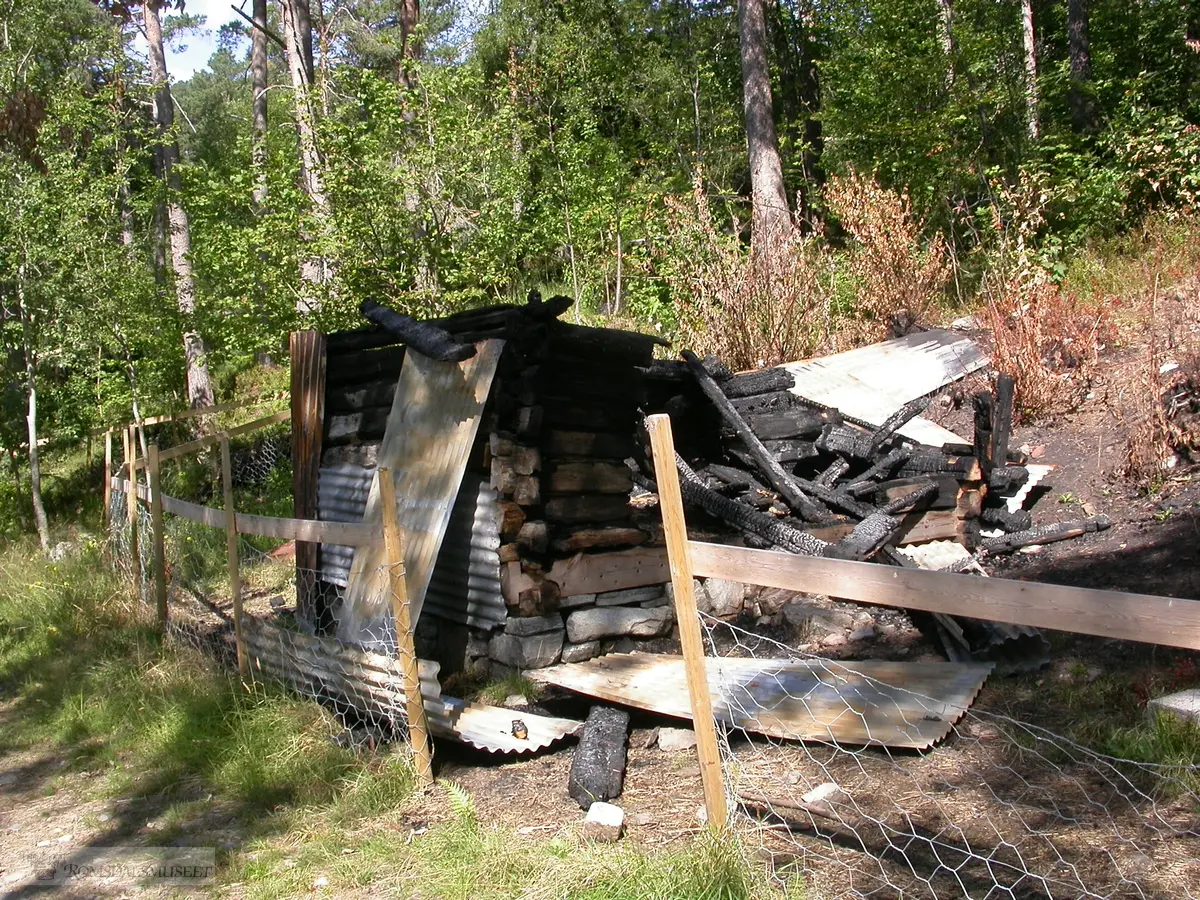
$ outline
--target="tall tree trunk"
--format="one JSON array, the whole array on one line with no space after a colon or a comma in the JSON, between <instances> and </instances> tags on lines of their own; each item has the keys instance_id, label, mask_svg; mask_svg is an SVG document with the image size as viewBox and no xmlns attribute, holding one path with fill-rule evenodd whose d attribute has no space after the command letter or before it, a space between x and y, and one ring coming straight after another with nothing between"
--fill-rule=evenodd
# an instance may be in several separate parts
<instances>
[{"instance_id":1,"label":"tall tree trunk","mask_svg":"<svg viewBox=\"0 0 1200 900\"><path fill-rule=\"evenodd\" d=\"M187 368L186 376L189 405L194 408L213 405L213 393L208 371L205 342L194 327L195 289L190 257L190 226L187 214L179 198L180 182L175 166L179 158L178 145L173 135L174 111L166 64L158 0L148 0L143 5L143 20L149 51L150 75L156 86L154 102L154 117L161 143L158 155L160 174L165 183L167 192L166 213L171 268L174 276L177 307L183 324L183 341Z\"/></svg>"},{"instance_id":2,"label":"tall tree trunk","mask_svg":"<svg viewBox=\"0 0 1200 900\"><path fill-rule=\"evenodd\" d=\"M1098 126L1095 100L1093 95L1089 35L1089 0L1067 0L1068 49L1070 69L1069 90L1069 103L1073 127L1081 133L1093 133Z\"/></svg>"},{"instance_id":3,"label":"tall tree trunk","mask_svg":"<svg viewBox=\"0 0 1200 900\"><path fill-rule=\"evenodd\" d=\"M1026 127L1029 138L1034 141L1038 140L1040 133L1040 126L1038 109L1039 97L1037 78L1037 61L1032 0L1021 0L1022 31L1023 41L1025 79L1024 91L1027 117Z\"/></svg>"},{"instance_id":4,"label":"tall tree trunk","mask_svg":"<svg viewBox=\"0 0 1200 900\"><path fill-rule=\"evenodd\" d=\"M767 57L767 40L764 12L764 0L738 0L738 13L745 123L751 179L753 240L780 236L790 231L792 225L783 176L773 112L773 105Z\"/></svg>"},{"instance_id":5,"label":"tall tree trunk","mask_svg":"<svg viewBox=\"0 0 1200 900\"><path fill-rule=\"evenodd\" d=\"M424 45L417 33L420 17L420 0L402 0L400 12L400 22L402 46L402 57L398 65L398 82L411 89L415 84L410 61L424 58Z\"/></svg>"},{"instance_id":6,"label":"tall tree trunk","mask_svg":"<svg viewBox=\"0 0 1200 900\"><path fill-rule=\"evenodd\" d=\"M946 60L946 87L952 86L956 79L956 67L957 45L954 37L953 24L953 9L952 0L937 0L940 20L939 42Z\"/></svg>"},{"instance_id":7,"label":"tall tree trunk","mask_svg":"<svg viewBox=\"0 0 1200 900\"><path fill-rule=\"evenodd\" d=\"M38 444L36 351L33 345L29 316L25 300L25 266L23 262L18 266L17 281L18 310L22 329L22 344L25 367L27 398L27 437L29 448L28 454L30 473L30 490L35 523L43 555L49 552L50 544L48 521L42 497L40 477L40 460Z\"/></svg>"},{"instance_id":8,"label":"tall tree trunk","mask_svg":"<svg viewBox=\"0 0 1200 900\"><path fill-rule=\"evenodd\" d=\"M294 111L300 159L301 188L310 203L312 213L322 235L327 235L330 213L330 208L323 181L323 169L315 131L315 117L312 104L311 51L311 25L307 0L283 0L282 5L286 58L294 94ZM328 262L303 246L300 266L301 292L296 302L296 312L303 315L320 309L322 287L329 279ZM302 245L310 245L314 236L302 225L301 238ZM308 57L304 47L306 27L308 44Z\"/></svg>"},{"instance_id":9,"label":"tall tree trunk","mask_svg":"<svg viewBox=\"0 0 1200 900\"><path fill-rule=\"evenodd\" d=\"M251 62L250 66L252 91L252 166L254 173L253 198L256 210L261 212L265 208L267 196L267 152L268 106L267 89L268 85L267 44L267 0L253 0L253 19L255 26L252 31Z\"/></svg>"}]
</instances>

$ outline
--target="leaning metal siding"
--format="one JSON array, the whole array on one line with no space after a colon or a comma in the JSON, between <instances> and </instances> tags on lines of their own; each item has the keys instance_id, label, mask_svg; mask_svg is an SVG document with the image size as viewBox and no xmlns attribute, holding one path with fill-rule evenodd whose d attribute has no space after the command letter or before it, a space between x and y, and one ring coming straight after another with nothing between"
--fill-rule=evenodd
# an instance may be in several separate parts
<instances>
[{"instance_id":1,"label":"leaning metal siding","mask_svg":"<svg viewBox=\"0 0 1200 900\"><path fill-rule=\"evenodd\" d=\"M432 575L425 602L440 617L479 628L489 629L505 623L506 609L501 589L499 556L501 511L496 493L481 476L468 472L463 478ZM317 517L325 521L362 522L375 469L347 464L320 468ZM320 549L318 568L322 580L345 588L354 554L352 547L323 544Z\"/></svg>"}]
</instances>

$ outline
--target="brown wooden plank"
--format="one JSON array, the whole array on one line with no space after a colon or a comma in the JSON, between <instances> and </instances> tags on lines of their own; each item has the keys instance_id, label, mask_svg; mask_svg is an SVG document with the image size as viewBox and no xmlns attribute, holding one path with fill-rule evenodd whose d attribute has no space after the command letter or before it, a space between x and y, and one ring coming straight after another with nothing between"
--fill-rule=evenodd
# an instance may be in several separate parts
<instances>
[{"instance_id":1,"label":"brown wooden plank","mask_svg":"<svg viewBox=\"0 0 1200 900\"><path fill-rule=\"evenodd\" d=\"M549 493L628 494L632 487L632 478L630 470L622 464L577 461L549 463L543 476L543 487Z\"/></svg>"},{"instance_id":2,"label":"brown wooden plank","mask_svg":"<svg viewBox=\"0 0 1200 900\"><path fill-rule=\"evenodd\" d=\"M684 659L691 713L697 740L697 751L709 824L721 828L727 821L726 798L715 726L712 700L709 690L688 548L687 535L669 416L662 414L649 416L646 422L656 463L655 472L669 558L676 616Z\"/></svg>"},{"instance_id":3,"label":"brown wooden plank","mask_svg":"<svg viewBox=\"0 0 1200 900\"><path fill-rule=\"evenodd\" d=\"M291 363L291 399L293 487L293 512L296 519L312 520L317 518L318 483L322 445L327 363L325 335L315 331L292 332L290 337ZM302 618L311 621L320 614L315 608L315 576L318 565L319 545L308 540L296 543L297 609Z\"/></svg>"},{"instance_id":4,"label":"brown wooden plank","mask_svg":"<svg viewBox=\"0 0 1200 900\"><path fill-rule=\"evenodd\" d=\"M557 560L545 577L559 585L561 596L574 596L665 583L670 579L670 571L665 548L641 548L603 553L579 554L569 559Z\"/></svg>"},{"instance_id":5,"label":"brown wooden plank","mask_svg":"<svg viewBox=\"0 0 1200 900\"><path fill-rule=\"evenodd\" d=\"M851 561L803 556L689 541L689 548L695 574L830 596L858 602L972 617L1008 623L1200 650L1200 601L936 572Z\"/></svg>"}]
</instances>

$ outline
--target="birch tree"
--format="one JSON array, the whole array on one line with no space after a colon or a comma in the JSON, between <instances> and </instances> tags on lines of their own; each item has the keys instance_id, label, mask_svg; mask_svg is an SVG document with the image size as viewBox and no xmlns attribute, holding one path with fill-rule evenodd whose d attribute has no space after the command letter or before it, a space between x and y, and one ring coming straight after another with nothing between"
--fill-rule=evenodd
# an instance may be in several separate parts
<instances>
[{"instance_id":1,"label":"birch tree","mask_svg":"<svg viewBox=\"0 0 1200 900\"><path fill-rule=\"evenodd\" d=\"M1037 61L1032 0L1021 0L1022 35L1024 70L1024 90L1026 110L1026 128L1028 137L1036 142L1040 135L1040 126L1038 110L1039 98L1037 79L1038 66Z\"/></svg>"}]
</instances>

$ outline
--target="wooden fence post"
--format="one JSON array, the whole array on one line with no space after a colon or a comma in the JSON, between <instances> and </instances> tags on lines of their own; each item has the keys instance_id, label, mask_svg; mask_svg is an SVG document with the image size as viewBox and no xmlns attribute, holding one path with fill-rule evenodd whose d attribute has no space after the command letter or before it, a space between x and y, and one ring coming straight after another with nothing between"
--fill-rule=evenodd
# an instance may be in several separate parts
<instances>
[{"instance_id":1,"label":"wooden fence post","mask_svg":"<svg viewBox=\"0 0 1200 900\"><path fill-rule=\"evenodd\" d=\"M651 441L657 486L672 579L675 609L682 645L708 823L720 828L727 823L727 805L713 713L695 598L691 565L670 420L667 415L657 414L647 418L646 423Z\"/></svg>"},{"instance_id":2,"label":"wooden fence post","mask_svg":"<svg viewBox=\"0 0 1200 900\"><path fill-rule=\"evenodd\" d=\"M233 612L236 652L239 671L244 677L249 673L243 637L241 581L238 554L238 535L234 502L229 435L223 432L220 437L222 484L225 511L228 565Z\"/></svg>"},{"instance_id":3,"label":"wooden fence post","mask_svg":"<svg viewBox=\"0 0 1200 900\"><path fill-rule=\"evenodd\" d=\"M111 428L105 431L104 452L103 499L102 525L106 538L111 530L111 489L113 445L113 433Z\"/></svg>"},{"instance_id":4,"label":"wooden fence post","mask_svg":"<svg viewBox=\"0 0 1200 900\"><path fill-rule=\"evenodd\" d=\"M424 787L433 784L432 763L432 751L421 690L405 577L403 535L397 522L397 507L393 475L389 467L381 467L378 471L380 503L381 507L386 557L390 573L390 584L397 642L397 654L402 670L410 744L414 755L419 783Z\"/></svg>"},{"instance_id":5,"label":"wooden fence post","mask_svg":"<svg viewBox=\"0 0 1200 900\"><path fill-rule=\"evenodd\" d=\"M159 625L165 632L168 616L167 591L165 564L165 542L159 452L158 443L150 443L147 449L147 470L150 499L152 531L153 563L156 605Z\"/></svg>"},{"instance_id":6,"label":"wooden fence post","mask_svg":"<svg viewBox=\"0 0 1200 900\"><path fill-rule=\"evenodd\" d=\"M137 484L137 447L135 425L129 425L125 433L125 456L127 481L126 492L127 517L129 529L129 544L133 583L138 590L140 600L141 574L141 563L138 536L138 507Z\"/></svg>"}]
</instances>

